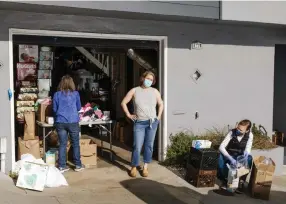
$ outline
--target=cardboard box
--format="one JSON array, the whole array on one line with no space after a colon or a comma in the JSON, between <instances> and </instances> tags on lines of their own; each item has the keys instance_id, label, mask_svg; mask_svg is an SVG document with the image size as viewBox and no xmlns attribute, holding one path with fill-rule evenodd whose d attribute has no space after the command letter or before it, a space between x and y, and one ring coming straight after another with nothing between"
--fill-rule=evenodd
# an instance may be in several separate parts
<instances>
[{"instance_id":1,"label":"cardboard box","mask_svg":"<svg viewBox=\"0 0 286 204\"><path fill-rule=\"evenodd\" d=\"M81 161L87 168L92 167L97 165L97 145L90 137L82 135L82 139L80 139L80 147ZM68 143L67 152L68 150L68 160L72 162L73 162L72 152L73 150L72 146Z\"/></svg>"},{"instance_id":2,"label":"cardboard box","mask_svg":"<svg viewBox=\"0 0 286 204\"><path fill-rule=\"evenodd\" d=\"M81 160L83 164L87 167L97 166L97 145L90 139L80 139L80 146Z\"/></svg>"},{"instance_id":3,"label":"cardboard box","mask_svg":"<svg viewBox=\"0 0 286 204\"><path fill-rule=\"evenodd\" d=\"M244 166L237 169L237 177L239 177L239 178L245 175L249 174L250 170L251 169L245 168Z\"/></svg>"},{"instance_id":4,"label":"cardboard box","mask_svg":"<svg viewBox=\"0 0 286 204\"><path fill-rule=\"evenodd\" d=\"M263 156L259 156L259 157L254 158L254 164L252 170L250 181L250 189L252 197L259 198L265 200L269 200L270 193L271 187L276 165L272 159L269 159L267 164L264 162L267 158Z\"/></svg>"},{"instance_id":5,"label":"cardboard box","mask_svg":"<svg viewBox=\"0 0 286 204\"><path fill-rule=\"evenodd\" d=\"M38 120L41 122L45 122L47 116L48 117L52 117L53 115L52 107L51 103L50 105L43 104L39 104L38 113Z\"/></svg>"},{"instance_id":6,"label":"cardboard box","mask_svg":"<svg viewBox=\"0 0 286 204\"><path fill-rule=\"evenodd\" d=\"M45 153L45 161L48 166L56 166L58 159L58 149L50 149L49 151Z\"/></svg>"},{"instance_id":7,"label":"cardboard box","mask_svg":"<svg viewBox=\"0 0 286 204\"><path fill-rule=\"evenodd\" d=\"M37 137L36 136L34 140L29 140L25 141L20 136L18 139L18 160L22 159L21 158L21 155L29 153L30 154L31 154L37 159L41 158L40 153L40 151L39 138Z\"/></svg>"}]
</instances>

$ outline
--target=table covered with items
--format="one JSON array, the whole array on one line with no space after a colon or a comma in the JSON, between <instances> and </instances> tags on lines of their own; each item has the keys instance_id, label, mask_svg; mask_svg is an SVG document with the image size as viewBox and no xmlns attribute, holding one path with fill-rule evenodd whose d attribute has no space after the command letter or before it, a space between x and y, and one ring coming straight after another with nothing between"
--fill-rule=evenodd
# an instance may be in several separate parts
<instances>
[{"instance_id":1,"label":"table covered with items","mask_svg":"<svg viewBox=\"0 0 286 204\"><path fill-rule=\"evenodd\" d=\"M243 159L243 157L237 157L237 166L232 166L227 163L228 170L228 174L226 190L233 194L238 187L240 178L250 173L248 188L252 197L261 199L265 200L269 200L272 182L275 170L275 164L273 160L264 156L260 156L253 159L253 165L249 166L248 162ZM219 157L219 152L216 150L211 148L211 142L206 140L194 140L192 144L187 162L186 175L186 179L189 183L198 188L207 187L214 187L216 183L217 177L217 172Z\"/></svg>"},{"instance_id":2,"label":"table covered with items","mask_svg":"<svg viewBox=\"0 0 286 204\"><path fill-rule=\"evenodd\" d=\"M109 139L109 144L110 160L112 161L113 154L112 153L112 120L94 120L96 121L92 121L84 122L82 121L79 123L80 127L83 126L97 126L100 130L101 131L106 131L108 135ZM46 139L52 134L54 130L54 126L53 124L49 124L45 122L36 121L36 123L38 126L38 130L42 129L43 141L43 151L46 152ZM103 150L103 144L102 133L100 133L101 147ZM81 131L80 133L80 139L81 137ZM47 133L47 129L49 129L49 130ZM102 153L103 155L103 151L102 149Z\"/></svg>"}]
</instances>

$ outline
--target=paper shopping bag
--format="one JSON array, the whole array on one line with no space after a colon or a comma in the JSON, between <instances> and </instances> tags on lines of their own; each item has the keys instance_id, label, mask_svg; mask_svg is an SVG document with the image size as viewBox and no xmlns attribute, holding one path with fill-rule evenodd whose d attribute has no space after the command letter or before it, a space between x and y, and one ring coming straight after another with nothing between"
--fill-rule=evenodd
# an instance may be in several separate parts
<instances>
[{"instance_id":1,"label":"paper shopping bag","mask_svg":"<svg viewBox=\"0 0 286 204\"><path fill-rule=\"evenodd\" d=\"M25 126L24 127L24 140L34 140L35 138L35 113L33 112L25 112L24 115Z\"/></svg>"}]
</instances>

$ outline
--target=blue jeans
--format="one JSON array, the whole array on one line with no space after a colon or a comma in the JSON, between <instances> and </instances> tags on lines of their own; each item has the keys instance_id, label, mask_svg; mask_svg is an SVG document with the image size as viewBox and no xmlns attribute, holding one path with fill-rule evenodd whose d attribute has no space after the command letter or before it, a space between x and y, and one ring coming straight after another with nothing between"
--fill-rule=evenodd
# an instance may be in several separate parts
<instances>
[{"instance_id":1,"label":"blue jeans","mask_svg":"<svg viewBox=\"0 0 286 204\"><path fill-rule=\"evenodd\" d=\"M133 149L131 163L132 168L133 167L138 167L140 162L140 155L143 144L144 144L144 152L143 157L144 163L149 163L152 161L153 149L154 141L159 121L156 119L152 124L149 120L147 121L135 121L133 129L133 138L134 136Z\"/></svg>"},{"instance_id":2,"label":"blue jeans","mask_svg":"<svg viewBox=\"0 0 286 204\"><path fill-rule=\"evenodd\" d=\"M228 176L228 168L226 164L230 164L230 161L221 154L219 155L218 166L218 178L221 180L226 181ZM248 162L249 168L251 168L253 159L251 155L249 155L248 158ZM240 178L243 180L245 179L247 175ZM235 157L234 159L236 159Z\"/></svg>"},{"instance_id":3,"label":"blue jeans","mask_svg":"<svg viewBox=\"0 0 286 204\"><path fill-rule=\"evenodd\" d=\"M60 168L65 168L66 166L66 154L68 138L68 134L69 134L73 151L73 155L74 163L76 167L80 167L82 166L80 158L80 151L79 138L79 134L80 128L78 123L56 123L55 125L58 135L60 146L59 145L58 166Z\"/></svg>"}]
</instances>

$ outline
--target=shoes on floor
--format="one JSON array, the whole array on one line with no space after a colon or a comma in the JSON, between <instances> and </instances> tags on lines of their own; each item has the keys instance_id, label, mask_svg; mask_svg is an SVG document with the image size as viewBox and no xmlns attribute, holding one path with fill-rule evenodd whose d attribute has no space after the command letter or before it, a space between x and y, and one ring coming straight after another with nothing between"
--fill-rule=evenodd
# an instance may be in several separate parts
<instances>
[{"instance_id":1,"label":"shoes on floor","mask_svg":"<svg viewBox=\"0 0 286 204\"><path fill-rule=\"evenodd\" d=\"M79 172L85 169L85 166L83 165L81 166L76 166L76 169L75 167L74 171Z\"/></svg>"},{"instance_id":2,"label":"shoes on floor","mask_svg":"<svg viewBox=\"0 0 286 204\"><path fill-rule=\"evenodd\" d=\"M136 167L132 167L129 173L129 176L132 177L136 177L137 173L137 168Z\"/></svg>"},{"instance_id":3,"label":"shoes on floor","mask_svg":"<svg viewBox=\"0 0 286 204\"><path fill-rule=\"evenodd\" d=\"M61 173L62 173L66 172L70 170L68 167L60 167L58 168Z\"/></svg>"},{"instance_id":4,"label":"shoes on floor","mask_svg":"<svg viewBox=\"0 0 286 204\"><path fill-rule=\"evenodd\" d=\"M244 183L245 182L241 181L240 180L239 185L235 192L237 194L243 194L244 190Z\"/></svg>"},{"instance_id":5,"label":"shoes on floor","mask_svg":"<svg viewBox=\"0 0 286 204\"><path fill-rule=\"evenodd\" d=\"M148 177L148 168L144 168L144 166L142 172L142 177Z\"/></svg>"}]
</instances>

